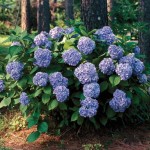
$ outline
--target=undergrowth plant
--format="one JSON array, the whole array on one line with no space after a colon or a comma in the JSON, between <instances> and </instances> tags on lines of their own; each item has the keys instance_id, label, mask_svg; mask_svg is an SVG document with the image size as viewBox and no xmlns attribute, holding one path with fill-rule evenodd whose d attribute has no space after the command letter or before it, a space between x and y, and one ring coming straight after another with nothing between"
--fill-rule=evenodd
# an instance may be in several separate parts
<instances>
[{"instance_id":1,"label":"undergrowth plant","mask_svg":"<svg viewBox=\"0 0 150 150\"><path fill-rule=\"evenodd\" d=\"M100 29L87 32L84 26L80 22L72 23L73 26L64 28L56 27L51 29L49 33L43 32L37 35L30 35L25 32L20 33L20 29L18 28L13 32L9 39L13 42L9 49L9 54L4 58L9 62L1 67L0 82L0 96L1 100L0 104L0 108L5 107L15 107L19 105L21 111L27 118L28 128L30 128L37 124L37 131L33 132L28 136L27 141L32 142L36 140L42 133L48 132L48 130L52 120L56 123L55 126L59 128L70 125L76 126L87 125L91 122L97 130L102 125L107 125L110 121L119 119L124 120L124 118L130 111L134 112L136 107L137 108L143 104L148 104L150 100L148 93L149 84L147 81L147 74L149 74L149 70L142 61L145 56L140 54L140 49L136 43L130 41L129 37L125 37L121 39L116 37L110 27L107 26Z\"/></svg>"}]
</instances>

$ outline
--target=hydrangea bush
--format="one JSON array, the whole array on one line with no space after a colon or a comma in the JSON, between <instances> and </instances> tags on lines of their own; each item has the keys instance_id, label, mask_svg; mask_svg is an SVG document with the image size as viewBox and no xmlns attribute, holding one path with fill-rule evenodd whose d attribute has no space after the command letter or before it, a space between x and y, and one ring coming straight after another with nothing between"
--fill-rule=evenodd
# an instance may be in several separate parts
<instances>
[{"instance_id":1,"label":"hydrangea bush","mask_svg":"<svg viewBox=\"0 0 150 150\"><path fill-rule=\"evenodd\" d=\"M37 35L29 35L25 32L21 33L17 32L9 38L13 43L9 49L9 53L5 58L8 62L3 68L0 74L0 98L2 99L0 103L0 108L8 106L14 107L16 105L20 105L20 109L23 114L27 116L28 127L30 128L35 125L37 125L37 131L30 134L27 140L31 142L37 139L41 133L48 131L50 116L55 121L57 117L57 127L61 127L76 123L76 125L81 125L88 121L92 123L97 129L102 125L106 125L111 120L123 119L125 115L132 111L144 102L145 103L150 101L149 93L149 82L147 82L147 74L149 74L147 67L144 65L142 56L139 48L135 43L128 40L117 38L114 34L111 28L107 26L90 32L87 32L83 26L79 24L75 24L74 27L69 27L65 28L57 27L51 29L49 33L43 32Z\"/></svg>"}]
</instances>

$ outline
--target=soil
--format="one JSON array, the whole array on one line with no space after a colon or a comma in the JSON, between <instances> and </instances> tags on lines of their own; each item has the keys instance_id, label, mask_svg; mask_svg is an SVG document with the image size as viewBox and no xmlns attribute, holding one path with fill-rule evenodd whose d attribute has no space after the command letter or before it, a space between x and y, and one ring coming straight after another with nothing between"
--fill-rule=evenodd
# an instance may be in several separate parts
<instances>
[{"instance_id":1,"label":"soil","mask_svg":"<svg viewBox=\"0 0 150 150\"><path fill-rule=\"evenodd\" d=\"M4 142L5 146L10 148L13 150L82 150L86 149L83 147L88 146L90 143L92 147L94 144L101 145L98 149L95 148L87 149L86 150L117 150L150 150L150 125L148 124L146 125L142 125L138 127L129 127L112 131L111 131L107 129L103 129L97 132L86 132L81 134L77 134L77 132L72 129L67 129L59 136L50 135L42 134L38 140L32 143L27 143L26 140L27 136L32 132L35 131L35 128L29 129L30 130L26 129L20 131L14 132L10 132L0 133L0 135L2 138Z\"/></svg>"}]
</instances>

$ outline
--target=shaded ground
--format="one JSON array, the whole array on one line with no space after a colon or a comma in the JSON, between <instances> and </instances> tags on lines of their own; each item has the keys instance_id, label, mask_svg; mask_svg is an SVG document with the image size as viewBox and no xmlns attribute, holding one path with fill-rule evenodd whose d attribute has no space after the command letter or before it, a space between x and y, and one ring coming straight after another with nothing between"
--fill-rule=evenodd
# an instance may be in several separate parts
<instances>
[{"instance_id":1,"label":"shaded ground","mask_svg":"<svg viewBox=\"0 0 150 150\"><path fill-rule=\"evenodd\" d=\"M36 142L32 143L28 143L26 142L26 138L31 132L35 130L34 128L29 130L24 130L16 132L4 132L0 134L4 142L5 146L10 148L13 150L82 150L84 149L83 145L92 144L90 145L98 144L96 145L101 144L103 148L93 149L89 149L92 150L98 150L102 149L115 150L150 150L150 126L148 125L142 125L144 126L140 126L133 129L129 128L122 129L117 131L111 132L107 130L105 132L105 129L100 132L90 134L90 132L86 133L83 135L77 135L77 133L72 129L67 129L60 137L58 136L49 136L45 134L42 135Z\"/></svg>"}]
</instances>

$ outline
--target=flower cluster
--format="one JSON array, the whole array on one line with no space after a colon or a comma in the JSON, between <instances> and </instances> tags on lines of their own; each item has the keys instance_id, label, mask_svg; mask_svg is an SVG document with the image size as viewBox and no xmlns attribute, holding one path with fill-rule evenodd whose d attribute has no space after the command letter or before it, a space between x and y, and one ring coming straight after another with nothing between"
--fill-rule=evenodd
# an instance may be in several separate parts
<instances>
[{"instance_id":1,"label":"flower cluster","mask_svg":"<svg viewBox=\"0 0 150 150\"><path fill-rule=\"evenodd\" d=\"M81 61L82 57L81 55L77 50L73 49L68 49L70 50L65 51L62 56L63 59L65 63L66 63L71 66L75 66Z\"/></svg>"},{"instance_id":2,"label":"flower cluster","mask_svg":"<svg viewBox=\"0 0 150 150\"><path fill-rule=\"evenodd\" d=\"M115 66L112 59L110 58L105 58L100 62L99 67L100 71L104 74L109 75L113 74L113 73L115 70Z\"/></svg>"},{"instance_id":3,"label":"flower cluster","mask_svg":"<svg viewBox=\"0 0 150 150\"><path fill-rule=\"evenodd\" d=\"M48 81L48 74L46 73L41 72L37 72L33 78L33 83L38 86L43 87L47 85Z\"/></svg>"},{"instance_id":4,"label":"flower cluster","mask_svg":"<svg viewBox=\"0 0 150 150\"><path fill-rule=\"evenodd\" d=\"M85 97L97 98L99 96L100 92L100 87L98 83L94 82L94 83L85 84L83 87L83 93Z\"/></svg>"},{"instance_id":5,"label":"flower cluster","mask_svg":"<svg viewBox=\"0 0 150 150\"><path fill-rule=\"evenodd\" d=\"M37 35L34 39L34 41L35 45L40 47L45 46L45 48L46 48L50 49L52 45L52 42L48 40L49 36L48 33L44 32L41 32L41 33Z\"/></svg>"},{"instance_id":6,"label":"flower cluster","mask_svg":"<svg viewBox=\"0 0 150 150\"><path fill-rule=\"evenodd\" d=\"M51 29L49 33L51 38L54 39L60 39L62 36L64 32L65 31L61 28L56 26L55 28Z\"/></svg>"},{"instance_id":7,"label":"flower cluster","mask_svg":"<svg viewBox=\"0 0 150 150\"><path fill-rule=\"evenodd\" d=\"M79 110L79 112L80 116L85 117L89 117L90 118L96 115L98 107L99 107L98 101L95 99L89 98L91 97L86 97L85 99L81 101L81 106Z\"/></svg>"},{"instance_id":8,"label":"flower cluster","mask_svg":"<svg viewBox=\"0 0 150 150\"><path fill-rule=\"evenodd\" d=\"M114 45L110 45L108 49L108 53L112 59L117 59L117 60L123 57L123 49L119 46Z\"/></svg>"},{"instance_id":9,"label":"flower cluster","mask_svg":"<svg viewBox=\"0 0 150 150\"><path fill-rule=\"evenodd\" d=\"M69 27L65 29L64 32L66 34L72 34L70 33L74 32L75 28L74 30L74 27Z\"/></svg>"},{"instance_id":10,"label":"flower cluster","mask_svg":"<svg viewBox=\"0 0 150 150\"><path fill-rule=\"evenodd\" d=\"M53 89L57 87L58 86L63 86L67 87L68 85L68 79L67 78L62 76L61 72L56 72L51 74L50 73L49 79L51 86L52 84Z\"/></svg>"},{"instance_id":11,"label":"flower cluster","mask_svg":"<svg viewBox=\"0 0 150 150\"><path fill-rule=\"evenodd\" d=\"M23 105L28 105L30 101L28 96L27 93L23 92L22 92L20 96L20 103Z\"/></svg>"},{"instance_id":12,"label":"flower cluster","mask_svg":"<svg viewBox=\"0 0 150 150\"><path fill-rule=\"evenodd\" d=\"M91 54L95 48L95 42L91 39L88 37L81 37L78 42L77 47L79 50L81 52L86 55L89 54Z\"/></svg>"},{"instance_id":13,"label":"flower cluster","mask_svg":"<svg viewBox=\"0 0 150 150\"><path fill-rule=\"evenodd\" d=\"M34 56L35 60L34 64L40 67L48 67L51 61L52 57L51 51L47 49L38 48L34 53Z\"/></svg>"},{"instance_id":14,"label":"flower cluster","mask_svg":"<svg viewBox=\"0 0 150 150\"><path fill-rule=\"evenodd\" d=\"M74 73L75 75L82 84L92 83L93 82L97 82L99 78L98 79L98 75L96 71L95 65L91 63L87 62L88 63L81 64L75 69Z\"/></svg>"},{"instance_id":15,"label":"flower cluster","mask_svg":"<svg viewBox=\"0 0 150 150\"><path fill-rule=\"evenodd\" d=\"M95 34L99 40L103 41L107 44L110 45L116 41L116 38L112 31L112 29L108 26L104 26L103 28L99 29L95 32Z\"/></svg>"},{"instance_id":16,"label":"flower cluster","mask_svg":"<svg viewBox=\"0 0 150 150\"><path fill-rule=\"evenodd\" d=\"M112 100L109 102L110 107L116 112L124 112L131 104L131 99L127 97L126 98L126 93L118 89L114 92Z\"/></svg>"},{"instance_id":17,"label":"flower cluster","mask_svg":"<svg viewBox=\"0 0 150 150\"><path fill-rule=\"evenodd\" d=\"M25 66L21 63L17 61L13 61L15 62L11 62L6 65L6 71L9 75L10 73L11 78L15 80L19 80L20 79L22 75L22 71L24 67Z\"/></svg>"},{"instance_id":18,"label":"flower cluster","mask_svg":"<svg viewBox=\"0 0 150 150\"><path fill-rule=\"evenodd\" d=\"M121 80L128 80L132 75L132 67L127 63L123 63L125 64L121 63L119 64L118 64L115 71L116 71L116 73L120 76Z\"/></svg>"},{"instance_id":19,"label":"flower cluster","mask_svg":"<svg viewBox=\"0 0 150 150\"><path fill-rule=\"evenodd\" d=\"M13 41L15 42L12 42L11 46L21 46L21 43L17 41Z\"/></svg>"},{"instance_id":20,"label":"flower cluster","mask_svg":"<svg viewBox=\"0 0 150 150\"><path fill-rule=\"evenodd\" d=\"M133 53L137 55L140 54L140 50L141 51L139 46L137 46L133 49Z\"/></svg>"},{"instance_id":21,"label":"flower cluster","mask_svg":"<svg viewBox=\"0 0 150 150\"><path fill-rule=\"evenodd\" d=\"M147 83L147 76L144 74L139 74L137 77L139 81L139 83L143 84Z\"/></svg>"},{"instance_id":22,"label":"flower cluster","mask_svg":"<svg viewBox=\"0 0 150 150\"><path fill-rule=\"evenodd\" d=\"M2 92L5 88L4 81L2 80L0 80L0 92Z\"/></svg>"},{"instance_id":23,"label":"flower cluster","mask_svg":"<svg viewBox=\"0 0 150 150\"><path fill-rule=\"evenodd\" d=\"M133 73L134 75L138 75L142 73L144 71L145 67L143 62L136 58L134 58L133 69Z\"/></svg>"},{"instance_id":24,"label":"flower cluster","mask_svg":"<svg viewBox=\"0 0 150 150\"><path fill-rule=\"evenodd\" d=\"M69 89L64 86L58 86L54 89L53 94L55 94L56 95L57 101L62 102L66 101L69 95Z\"/></svg>"}]
</instances>

